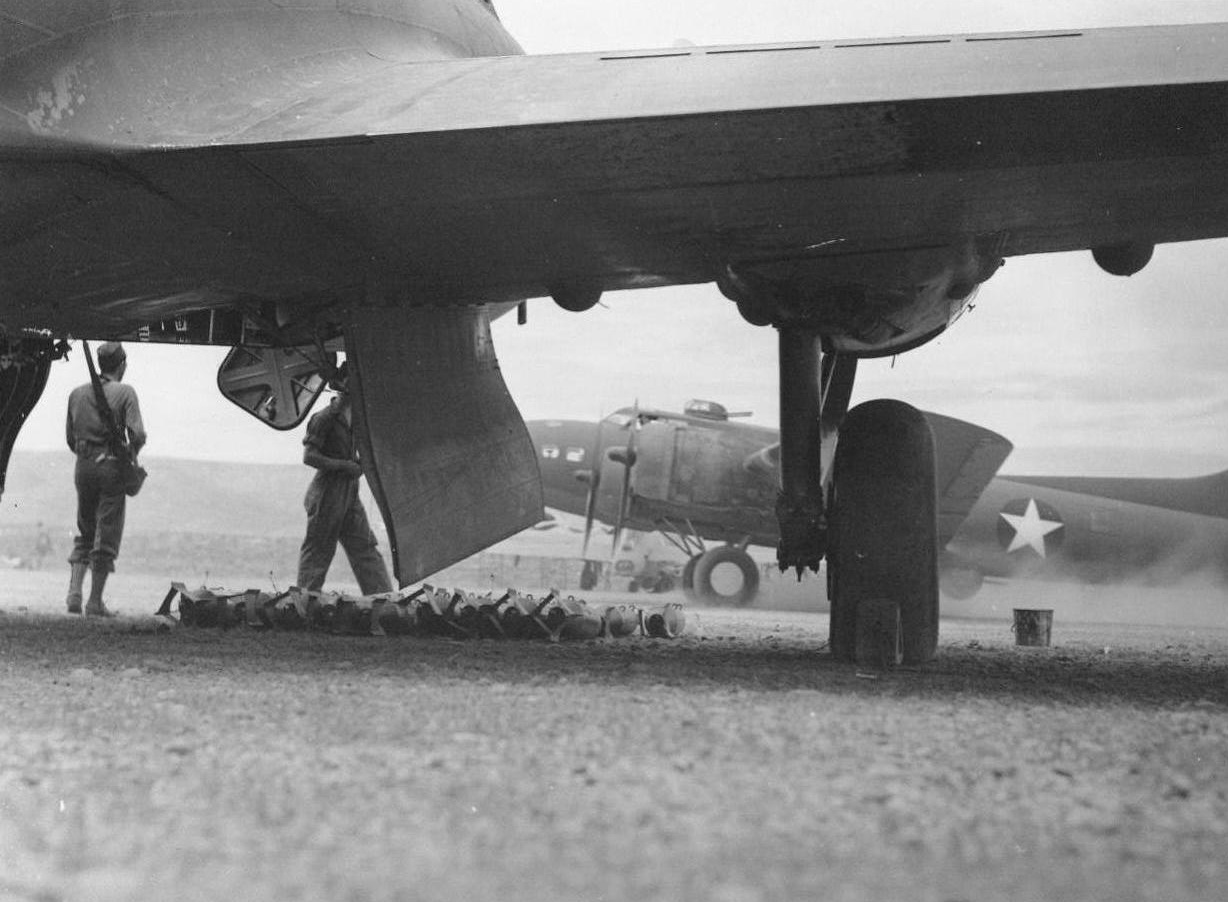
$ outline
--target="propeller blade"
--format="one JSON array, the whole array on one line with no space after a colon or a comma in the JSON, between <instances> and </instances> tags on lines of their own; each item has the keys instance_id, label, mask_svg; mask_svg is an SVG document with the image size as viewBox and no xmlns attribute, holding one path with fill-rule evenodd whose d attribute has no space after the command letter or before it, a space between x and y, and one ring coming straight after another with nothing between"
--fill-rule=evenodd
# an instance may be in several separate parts
<instances>
[{"instance_id":1,"label":"propeller blade","mask_svg":"<svg viewBox=\"0 0 1228 902\"><path fill-rule=\"evenodd\" d=\"M610 454L615 459L622 463L624 467L623 479L616 514L611 560L617 558L629 505L632 471L637 459L636 438L641 426L637 398L633 410L633 416L629 426L630 432L626 446L621 455Z\"/></svg>"},{"instance_id":2,"label":"propeller blade","mask_svg":"<svg viewBox=\"0 0 1228 902\"><path fill-rule=\"evenodd\" d=\"M588 549L594 522L597 502L597 493L600 480L599 475L600 467L598 466L593 469L589 483L585 509L585 521L583 533L582 558L588 559Z\"/></svg>"},{"instance_id":3,"label":"propeller blade","mask_svg":"<svg viewBox=\"0 0 1228 902\"><path fill-rule=\"evenodd\" d=\"M592 464L591 474L588 483L588 488L585 507L585 520L582 549L582 558L588 560L588 550L597 507L598 493L600 482L602 446L602 433L605 419L599 419L597 428L595 444L591 458Z\"/></svg>"}]
</instances>

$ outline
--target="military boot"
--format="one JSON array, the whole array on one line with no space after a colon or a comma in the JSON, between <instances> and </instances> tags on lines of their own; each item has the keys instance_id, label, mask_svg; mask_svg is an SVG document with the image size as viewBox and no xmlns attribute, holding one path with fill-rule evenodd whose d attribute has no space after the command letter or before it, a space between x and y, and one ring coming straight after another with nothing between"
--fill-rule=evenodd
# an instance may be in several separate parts
<instances>
[{"instance_id":1,"label":"military boot","mask_svg":"<svg viewBox=\"0 0 1228 902\"><path fill-rule=\"evenodd\" d=\"M73 562L71 566L70 583L66 599L67 611L71 614L82 614L83 588L84 577L89 567L88 563L81 563Z\"/></svg>"},{"instance_id":2,"label":"military boot","mask_svg":"<svg viewBox=\"0 0 1228 902\"><path fill-rule=\"evenodd\" d=\"M104 589L109 573L95 570L92 576L90 595L83 612L88 616L111 617L116 616L104 605L102 597Z\"/></svg>"}]
</instances>

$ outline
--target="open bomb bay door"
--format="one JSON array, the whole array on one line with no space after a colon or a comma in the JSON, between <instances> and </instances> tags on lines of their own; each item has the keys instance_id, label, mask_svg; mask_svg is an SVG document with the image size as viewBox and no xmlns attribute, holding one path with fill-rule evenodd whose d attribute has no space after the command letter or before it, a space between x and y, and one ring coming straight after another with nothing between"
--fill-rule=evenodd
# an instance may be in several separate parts
<instances>
[{"instance_id":1,"label":"open bomb bay door","mask_svg":"<svg viewBox=\"0 0 1228 902\"><path fill-rule=\"evenodd\" d=\"M237 346L232 348L219 367L217 378L218 388L227 399L274 429L290 430L303 421L326 386L328 375L335 370L337 354L314 347L254 348Z\"/></svg>"}]
</instances>

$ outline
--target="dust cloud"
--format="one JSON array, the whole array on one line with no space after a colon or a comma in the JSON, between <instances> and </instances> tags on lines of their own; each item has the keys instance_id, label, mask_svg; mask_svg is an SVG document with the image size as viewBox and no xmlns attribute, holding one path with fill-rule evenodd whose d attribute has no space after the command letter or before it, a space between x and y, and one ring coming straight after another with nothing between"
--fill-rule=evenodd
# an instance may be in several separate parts
<instances>
[{"instance_id":1,"label":"dust cloud","mask_svg":"<svg viewBox=\"0 0 1228 902\"><path fill-rule=\"evenodd\" d=\"M939 602L943 618L970 618L1012 620L1014 608L1053 609L1055 621L1228 628L1228 586L1217 570L1176 571L1166 563L1125 580L1089 583L1071 580L1043 579L987 580L981 590L970 599L956 600L944 595ZM800 582L793 573L783 574L764 568L761 590L754 607L779 610L827 610L824 573L806 574Z\"/></svg>"}]
</instances>

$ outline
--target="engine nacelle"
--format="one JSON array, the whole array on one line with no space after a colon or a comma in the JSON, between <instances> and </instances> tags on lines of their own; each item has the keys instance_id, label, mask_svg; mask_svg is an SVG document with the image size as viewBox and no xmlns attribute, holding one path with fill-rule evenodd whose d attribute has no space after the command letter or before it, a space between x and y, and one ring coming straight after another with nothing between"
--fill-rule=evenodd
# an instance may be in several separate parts
<instances>
[{"instance_id":1,"label":"engine nacelle","mask_svg":"<svg viewBox=\"0 0 1228 902\"><path fill-rule=\"evenodd\" d=\"M1154 244L1139 242L1127 242L1120 244L1103 246L1092 249L1093 258L1100 268L1110 274L1120 276L1130 276L1142 270L1151 259L1154 251Z\"/></svg>"},{"instance_id":2,"label":"engine nacelle","mask_svg":"<svg viewBox=\"0 0 1228 902\"><path fill-rule=\"evenodd\" d=\"M597 304L603 293L599 287L572 283L574 284L559 285L552 288L551 295L556 304L564 310L577 313L587 311Z\"/></svg>"}]
</instances>

